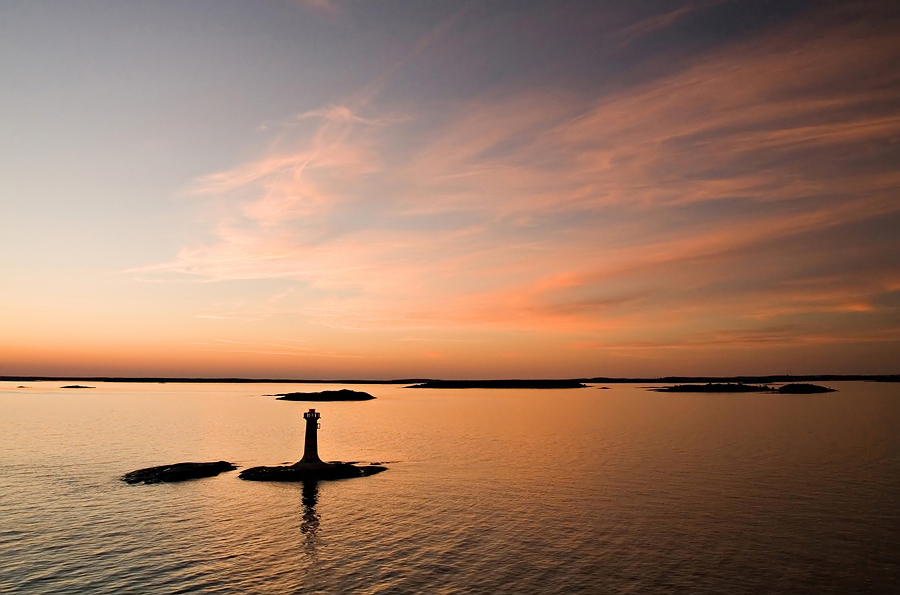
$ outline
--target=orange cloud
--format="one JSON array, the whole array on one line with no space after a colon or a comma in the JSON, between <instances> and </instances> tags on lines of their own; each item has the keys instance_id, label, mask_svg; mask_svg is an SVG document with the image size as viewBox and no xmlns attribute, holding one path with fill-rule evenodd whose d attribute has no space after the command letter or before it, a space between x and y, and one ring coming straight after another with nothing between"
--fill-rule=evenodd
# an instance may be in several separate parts
<instances>
[{"instance_id":1,"label":"orange cloud","mask_svg":"<svg viewBox=\"0 0 900 595\"><path fill-rule=\"evenodd\" d=\"M889 158L892 144L900 137L900 93L891 67L900 56L895 33L873 30L862 36L851 26L814 34L797 25L733 47L665 77L587 101L572 94L528 92L469 101L437 119L442 126L415 128L425 117L372 117L375 107L332 106L302 114L279 142L294 148L199 180L195 193L210 204L212 240L185 246L171 262L137 269L141 275L181 273L203 280L286 279L309 284L311 291L270 305L247 307L247 313L290 313L336 328L395 329L441 329L456 328L593 332L605 338L596 343L628 347L617 337L629 330L650 334L661 328L708 337L676 344L749 343L874 336L831 321L821 323L832 334L816 334L810 324L784 327L783 333L730 335L716 328L803 316L872 315L871 324L891 308L881 298L897 287L887 276L894 262L875 263L873 255L886 253L874 239L836 242L847 267L826 286L801 292L794 283L819 276L835 258L822 248L822 236L900 216L900 170ZM852 269L869 258L873 283L861 282ZM240 315L213 309L207 316ZM793 250L779 258L772 246ZM865 162L853 159L859 151L868 151Z\"/></svg>"}]
</instances>

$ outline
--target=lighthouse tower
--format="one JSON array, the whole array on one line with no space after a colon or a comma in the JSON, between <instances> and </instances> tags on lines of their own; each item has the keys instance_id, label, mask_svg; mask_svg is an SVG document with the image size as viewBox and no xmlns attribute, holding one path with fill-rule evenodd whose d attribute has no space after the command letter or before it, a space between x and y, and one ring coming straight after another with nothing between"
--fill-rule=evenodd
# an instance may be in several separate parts
<instances>
[{"instance_id":1,"label":"lighthouse tower","mask_svg":"<svg viewBox=\"0 0 900 595\"><path fill-rule=\"evenodd\" d=\"M304 453L300 463L320 463L322 462L318 455L317 448L317 431L319 424L320 413L316 412L315 409L311 409L303 415L306 422L306 427Z\"/></svg>"}]
</instances>

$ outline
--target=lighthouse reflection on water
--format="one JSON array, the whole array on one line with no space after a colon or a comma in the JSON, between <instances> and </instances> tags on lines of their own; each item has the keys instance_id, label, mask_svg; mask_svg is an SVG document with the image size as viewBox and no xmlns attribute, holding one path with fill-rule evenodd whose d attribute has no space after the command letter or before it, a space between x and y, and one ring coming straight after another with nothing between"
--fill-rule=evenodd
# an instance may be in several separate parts
<instances>
[{"instance_id":1,"label":"lighthouse reflection on water","mask_svg":"<svg viewBox=\"0 0 900 595\"><path fill-rule=\"evenodd\" d=\"M305 537L304 544L304 548L307 554L311 556L315 555L318 542L318 533L320 518L315 509L318 499L318 482L314 480L302 482L302 491L301 500L303 508L303 520L300 527L302 533Z\"/></svg>"},{"instance_id":2,"label":"lighthouse reflection on water","mask_svg":"<svg viewBox=\"0 0 900 595\"><path fill-rule=\"evenodd\" d=\"M318 483L315 479L302 482L302 491L301 500L303 508L303 521L300 528L302 533L305 537L304 548L309 556L315 556L315 550L318 543L317 535L320 519L315 509L318 499ZM311 409L303 415L306 422L304 452L301 463L321 462L317 450L317 431L320 427L319 419L321 414Z\"/></svg>"}]
</instances>

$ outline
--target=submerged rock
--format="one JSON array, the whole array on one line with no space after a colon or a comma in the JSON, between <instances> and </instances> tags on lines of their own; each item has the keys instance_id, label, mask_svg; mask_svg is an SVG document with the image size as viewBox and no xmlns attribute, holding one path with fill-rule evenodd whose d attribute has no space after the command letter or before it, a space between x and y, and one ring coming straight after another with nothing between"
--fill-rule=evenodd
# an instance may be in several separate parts
<instances>
[{"instance_id":1,"label":"submerged rock","mask_svg":"<svg viewBox=\"0 0 900 595\"><path fill-rule=\"evenodd\" d=\"M376 399L373 395L365 392L346 389L328 390L316 392L297 392L277 394L278 400L295 401L328 402L333 401L359 401Z\"/></svg>"},{"instance_id":2,"label":"submerged rock","mask_svg":"<svg viewBox=\"0 0 900 595\"><path fill-rule=\"evenodd\" d=\"M149 484L168 482L176 482L215 476L223 472L235 470L237 467L231 463L223 461L215 462L186 462L141 469L126 473L121 479L127 483L132 484L142 483Z\"/></svg>"},{"instance_id":3,"label":"submerged rock","mask_svg":"<svg viewBox=\"0 0 900 595\"><path fill-rule=\"evenodd\" d=\"M832 389L827 387L806 383L789 383L778 388L777 391L782 394L808 394L832 392L836 392L836 389Z\"/></svg>"},{"instance_id":4,"label":"submerged rock","mask_svg":"<svg viewBox=\"0 0 900 595\"><path fill-rule=\"evenodd\" d=\"M261 466L246 469L239 474L240 479L255 481L268 481L297 482L327 480L334 480L368 476L385 471L386 467L374 464L364 465L357 465L350 463L336 461L334 462L299 462L289 466L275 466L271 467Z\"/></svg>"}]
</instances>

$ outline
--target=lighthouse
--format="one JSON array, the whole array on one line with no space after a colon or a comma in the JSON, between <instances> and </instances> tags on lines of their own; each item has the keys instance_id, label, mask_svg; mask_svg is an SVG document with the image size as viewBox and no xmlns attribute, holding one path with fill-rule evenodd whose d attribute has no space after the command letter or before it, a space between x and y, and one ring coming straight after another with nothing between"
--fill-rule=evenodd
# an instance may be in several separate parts
<instances>
[{"instance_id":1,"label":"lighthouse","mask_svg":"<svg viewBox=\"0 0 900 595\"><path fill-rule=\"evenodd\" d=\"M336 461L324 462L320 459L317 450L317 431L319 427L320 414L314 409L310 409L302 415L306 421L306 429L304 451L302 459L290 466L254 467L242 471L239 477L246 480L257 481L279 481L314 482L322 480L334 480L368 476L384 471L388 468L376 463L359 465L352 463ZM315 502L315 492L310 492L310 509ZM307 494L305 485L303 501L306 507ZM310 522L316 518L311 512Z\"/></svg>"},{"instance_id":2,"label":"lighthouse","mask_svg":"<svg viewBox=\"0 0 900 595\"><path fill-rule=\"evenodd\" d=\"M315 409L311 409L303 415L306 422L306 427L304 453L300 463L320 463L322 462L318 455L317 448L317 431L319 427L319 423L320 413L316 412Z\"/></svg>"}]
</instances>

